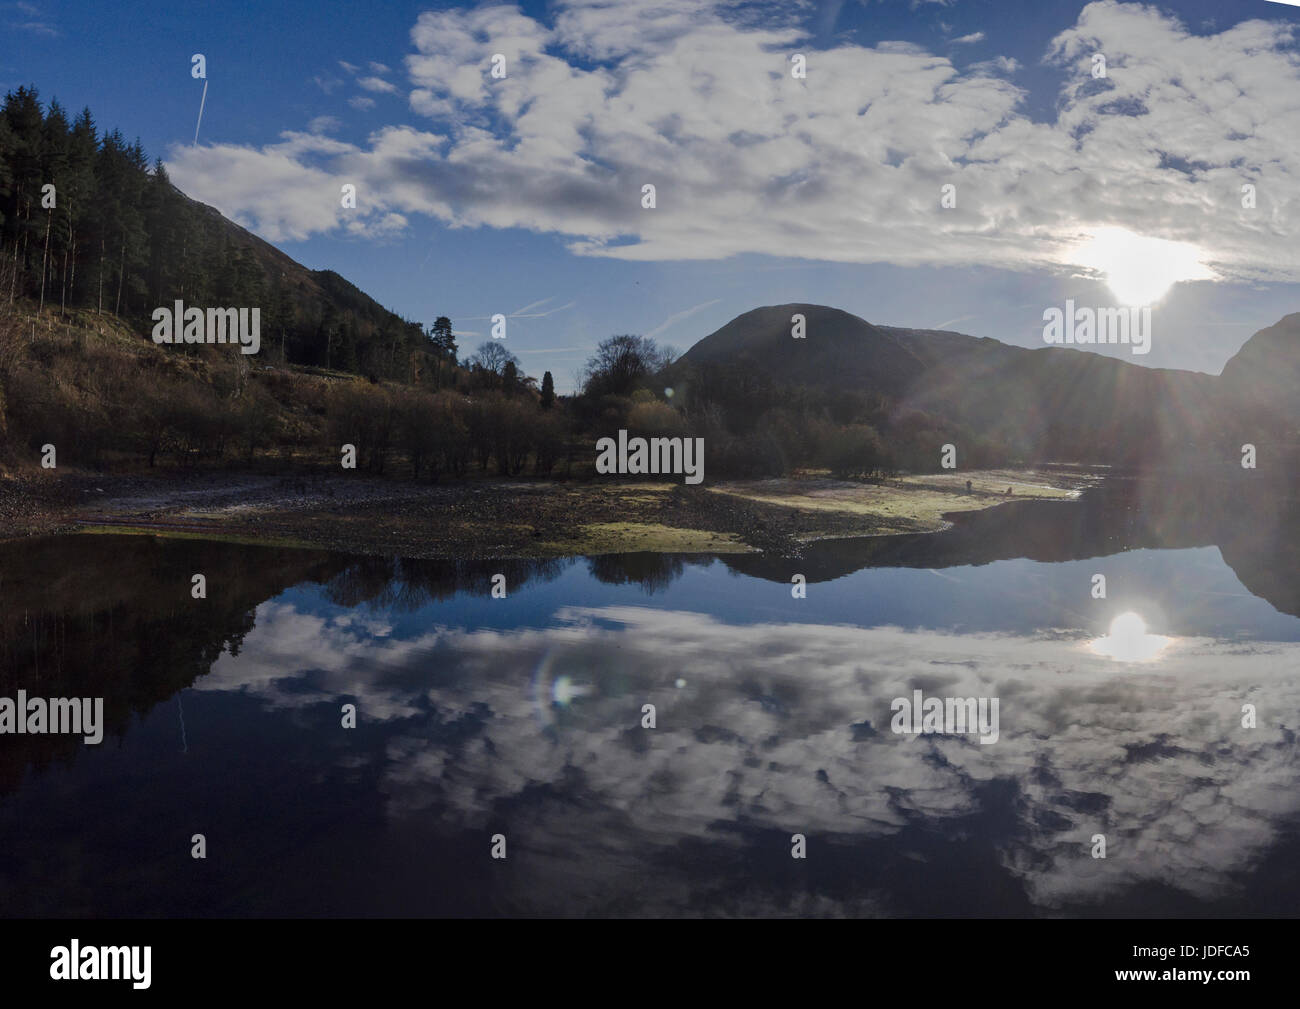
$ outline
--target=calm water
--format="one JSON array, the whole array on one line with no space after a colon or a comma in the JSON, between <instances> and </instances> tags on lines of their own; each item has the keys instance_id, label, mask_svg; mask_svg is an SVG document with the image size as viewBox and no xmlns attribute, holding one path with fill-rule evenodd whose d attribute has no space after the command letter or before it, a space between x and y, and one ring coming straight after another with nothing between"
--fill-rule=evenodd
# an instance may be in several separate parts
<instances>
[{"instance_id":1,"label":"calm water","mask_svg":"<svg viewBox=\"0 0 1300 1009\"><path fill-rule=\"evenodd\" d=\"M148 538L81 536L0 546L0 696L104 696L108 731L100 747L57 736L0 736L0 912L7 916L492 915L1294 915L1300 906L1300 682L1300 581L1294 513L1268 504L1249 511L1130 485L1092 493L1080 504L1017 503L971 518L946 534L820 545L801 559L623 556L536 563L398 561ZM1000 698L1000 739L988 746L966 735L899 735L890 730L892 699L927 694ZM1150 662L1109 659L1089 647L1126 610L1170 641ZM207 575L208 599L190 599L192 573ZM1106 574L1109 599L1091 599L1092 574ZM490 598L491 576L506 574L508 598ZM793 833L807 836L807 859L790 858ZM807 599L791 598L790 576L808 577ZM505 834L508 858L491 859L491 835ZM190 858L194 833L206 835L207 859ZM342 705L357 705L357 728L341 727ZM1093 834L1107 836L1106 859L1090 857ZM657 728L642 728L642 705L656 705ZM1255 705L1258 727L1242 728L1242 704Z\"/></svg>"}]
</instances>

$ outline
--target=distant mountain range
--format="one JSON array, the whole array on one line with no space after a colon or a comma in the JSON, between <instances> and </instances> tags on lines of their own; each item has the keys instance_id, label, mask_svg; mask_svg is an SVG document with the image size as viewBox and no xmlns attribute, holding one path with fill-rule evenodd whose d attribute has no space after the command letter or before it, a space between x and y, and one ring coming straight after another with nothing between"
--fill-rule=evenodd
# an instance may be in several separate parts
<instances>
[{"instance_id":1,"label":"distant mountain range","mask_svg":"<svg viewBox=\"0 0 1300 1009\"><path fill-rule=\"evenodd\" d=\"M699 341L678 360L670 377L678 384L688 384L712 366L756 374L775 387L859 392L886 398L894 411L922 411L1042 458L1098 460L1139 463L1197 452L1239 461L1242 439L1260 443L1291 440L1300 418L1300 313L1254 335L1216 376L1190 371L1151 368L1085 350L1060 347L1025 348L948 331L922 330L876 325L833 307L798 303L765 307L746 312ZM791 320L797 314L805 317L806 337L794 339Z\"/></svg>"}]
</instances>

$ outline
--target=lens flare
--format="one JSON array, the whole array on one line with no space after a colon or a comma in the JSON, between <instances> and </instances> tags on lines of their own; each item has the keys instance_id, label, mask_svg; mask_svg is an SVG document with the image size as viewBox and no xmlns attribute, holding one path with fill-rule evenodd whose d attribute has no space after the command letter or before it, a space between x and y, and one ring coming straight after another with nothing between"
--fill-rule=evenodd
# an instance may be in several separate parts
<instances>
[{"instance_id":1,"label":"lens flare","mask_svg":"<svg viewBox=\"0 0 1300 1009\"><path fill-rule=\"evenodd\" d=\"M594 685L577 681L567 673L553 674L553 667L557 658L553 650L548 649L540 659L533 673L532 692L533 707L540 726L545 731L553 731L559 727L559 715L565 710L571 708L578 699L598 693Z\"/></svg>"}]
</instances>

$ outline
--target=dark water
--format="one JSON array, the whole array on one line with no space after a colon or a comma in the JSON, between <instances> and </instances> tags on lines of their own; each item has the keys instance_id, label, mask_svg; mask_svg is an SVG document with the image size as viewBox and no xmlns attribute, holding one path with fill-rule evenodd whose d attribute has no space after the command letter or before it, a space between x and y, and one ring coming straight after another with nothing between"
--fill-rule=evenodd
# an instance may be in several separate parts
<instances>
[{"instance_id":1,"label":"dark water","mask_svg":"<svg viewBox=\"0 0 1300 1009\"><path fill-rule=\"evenodd\" d=\"M1300 616L1295 512L1284 504L1221 502L1120 482L1075 504L1020 502L972 517L945 534L820 545L801 559L622 556L535 563L399 561L138 537L76 536L0 547L0 695L103 696L108 733L99 747L68 736L0 736L0 912L7 916L492 915L1294 915L1300 906ZM970 735L905 735L890 731L892 699L924 694L999 698L1000 738L987 746ZM1110 659L1090 647L1122 611L1137 612L1166 645L1147 662ZM190 598L192 573L206 574L208 599ZM508 598L490 598L492 574L506 575ZM1090 598L1093 574L1106 575L1108 599ZM807 576L807 599L791 598L792 574ZM791 835L805 835L807 859L791 858ZM207 859L191 858L191 836L206 836ZM342 705L357 705L357 728L342 728ZM491 858L493 834L506 836L506 859ZM642 728L643 704L656 705L656 728ZM1242 727L1242 705L1255 705L1257 727ZM1092 858L1095 834L1106 835L1106 858Z\"/></svg>"}]
</instances>

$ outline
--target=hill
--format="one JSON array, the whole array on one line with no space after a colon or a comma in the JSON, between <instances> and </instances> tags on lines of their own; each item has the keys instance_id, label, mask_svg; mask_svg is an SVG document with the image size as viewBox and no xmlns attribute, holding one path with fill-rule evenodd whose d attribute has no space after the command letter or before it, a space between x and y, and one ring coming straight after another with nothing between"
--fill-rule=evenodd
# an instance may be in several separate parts
<instances>
[{"instance_id":1,"label":"hill","mask_svg":"<svg viewBox=\"0 0 1300 1009\"><path fill-rule=\"evenodd\" d=\"M56 100L43 107L34 88L21 87L6 95L0 111L0 292L9 306L26 297L40 309L55 307L64 315L80 308L117 316L142 333L150 331L152 311L180 299L190 306L260 308L262 363L320 366L383 379L408 381L431 364L456 361L448 321L445 339L434 341L419 323L400 318L333 272L309 270L209 207L187 197L172 185L160 160L150 166L140 142L128 143L118 130L100 131L88 108L71 120Z\"/></svg>"},{"instance_id":2,"label":"hill","mask_svg":"<svg viewBox=\"0 0 1300 1009\"><path fill-rule=\"evenodd\" d=\"M1292 427L1300 425L1300 313L1294 313L1252 336L1226 364L1221 375L1221 383L1233 404L1259 403L1276 412Z\"/></svg>"},{"instance_id":3,"label":"hill","mask_svg":"<svg viewBox=\"0 0 1300 1009\"><path fill-rule=\"evenodd\" d=\"M1084 350L1059 347L1025 348L957 333L876 325L838 309L799 303L759 308L741 315L698 342L673 365L665 380L688 401L716 400L741 413L754 409L745 403L745 388L761 389L763 397L790 400L818 396L831 405L844 396L858 399L860 418L886 429L917 415L929 418L950 438L969 437L1005 446L1022 458L1142 464L1201 455L1223 460L1239 456L1240 437L1261 440L1290 437L1300 416L1300 399L1294 393L1300 373L1300 314L1254 336L1218 377L1196 372L1150 368ZM791 318L798 313L806 319L806 337L792 339Z\"/></svg>"}]
</instances>

